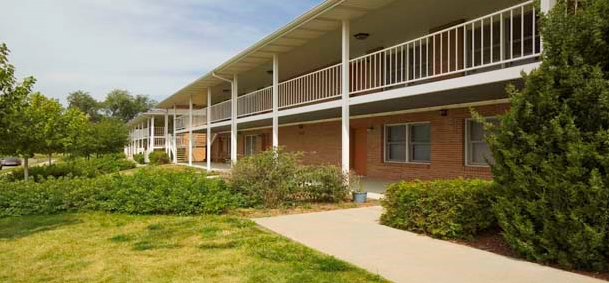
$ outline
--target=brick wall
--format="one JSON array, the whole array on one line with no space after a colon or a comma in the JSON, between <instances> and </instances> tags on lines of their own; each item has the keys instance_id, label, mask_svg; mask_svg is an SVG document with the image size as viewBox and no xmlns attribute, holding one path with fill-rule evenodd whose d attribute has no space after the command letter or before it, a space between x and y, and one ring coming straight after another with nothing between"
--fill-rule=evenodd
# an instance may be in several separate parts
<instances>
[{"instance_id":1,"label":"brick wall","mask_svg":"<svg viewBox=\"0 0 609 283\"><path fill-rule=\"evenodd\" d=\"M464 133L465 119L471 118L469 108L447 109L447 116L441 116L440 111L436 111L367 118L357 119L352 119L350 123L352 129L373 129L367 131L367 146L366 167L368 177L401 180L451 178L463 177L468 178L492 178L489 167L473 167L464 165ZM282 127L279 128L279 141L281 146L285 146L286 150L303 152L303 161L307 164L330 164L341 165L341 126L340 121L329 122ZM383 138L384 124L397 124L411 122L431 122L431 163L425 164L389 163L383 162L384 152ZM238 138L238 151L239 157L243 156L245 135L260 135L264 140L264 148L270 147L272 143L271 129L252 131L240 131ZM506 111L510 105L506 104L474 107L482 116L495 116ZM212 150L212 157L216 151L218 144L214 143Z\"/></svg>"}]
</instances>

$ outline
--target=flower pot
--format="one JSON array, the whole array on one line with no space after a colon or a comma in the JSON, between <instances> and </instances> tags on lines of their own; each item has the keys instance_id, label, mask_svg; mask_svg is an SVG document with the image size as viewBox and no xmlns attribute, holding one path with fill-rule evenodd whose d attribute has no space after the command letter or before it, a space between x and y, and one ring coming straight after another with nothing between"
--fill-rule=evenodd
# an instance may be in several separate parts
<instances>
[{"instance_id":1,"label":"flower pot","mask_svg":"<svg viewBox=\"0 0 609 283\"><path fill-rule=\"evenodd\" d=\"M367 197L367 192L352 192L353 200L354 202L359 203L363 203L366 201Z\"/></svg>"}]
</instances>

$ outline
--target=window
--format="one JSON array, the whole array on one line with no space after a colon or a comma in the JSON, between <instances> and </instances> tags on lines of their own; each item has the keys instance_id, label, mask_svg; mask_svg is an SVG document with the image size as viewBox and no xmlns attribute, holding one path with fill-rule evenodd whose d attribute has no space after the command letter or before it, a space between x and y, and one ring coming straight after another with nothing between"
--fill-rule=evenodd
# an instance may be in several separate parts
<instances>
[{"instance_id":1,"label":"window","mask_svg":"<svg viewBox=\"0 0 609 283\"><path fill-rule=\"evenodd\" d=\"M256 136L254 135L247 135L249 136L245 136L245 154L246 156L253 155L256 153Z\"/></svg>"},{"instance_id":2,"label":"window","mask_svg":"<svg viewBox=\"0 0 609 283\"><path fill-rule=\"evenodd\" d=\"M489 147L485 141L485 139L487 132L484 128L483 124L476 122L475 120L467 119L466 122L465 132L466 142L465 158L467 166L487 166L494 163L494 160ZM497 125L498 121L494 118L486 118L486 121Z\"/></svg>"},{"instance_id":3,"label":"window","mask_svg":"<svg viewBox=\"0 0 609 283\"><path fill-rule=\"evenodd\" d=\"M385 125L385 162L402 162L425 163L429 163L431 155L431 130L430 123L413 123L409 124L389 125Z\"/></svg>"}]
</instances>

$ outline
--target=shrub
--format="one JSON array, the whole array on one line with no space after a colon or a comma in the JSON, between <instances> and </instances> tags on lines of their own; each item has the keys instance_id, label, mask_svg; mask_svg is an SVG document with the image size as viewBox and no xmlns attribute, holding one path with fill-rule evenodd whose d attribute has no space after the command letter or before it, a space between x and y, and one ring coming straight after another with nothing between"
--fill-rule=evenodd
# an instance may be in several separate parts
<instances>
[{"instance_id":1,"label":"shrub","mask_svg":"<svg viewBox=\"0 0 609 283\"><path fill-rule=\"evenodd\" d=\"M149 158L150 164L157 165L169 164L170 162L169 157L167 153L163 151L154 151L149 154Z\"/></svg>"},{"instance_id":2,"label":"shrub","mask_svg":"<svg viewBox=\"0 0 609 283\"><path fill-rule=\"evenodd\" d=\"M282 148L276 151L268 150L252 156L248 156L243 158L232 167L230 183L233 190L244 195L247 206L254 206L261 205L267 207L276 207L286 201L291 194L295 191L298 186L298 181L296 177L299 171L299 154L286 152Z\"/></svg>"},{"instance_id":3,"label":"shrub","mask_svg":"<svg viewBox=\"0 0 609 283\"><path fill-rule=\"evenodd\" d=\"M338 202L344 200L347 196L349 192L345 183L345 178L340 168L336 166L326 165L321 166L302 166L300 173L297 177L300 181L299 189L290 196L295 200L303 202Z\"/></svg>"},{"instance_id":4,"label":"shrub","mask_svg":"<svg viewBox=\"0 0 609 283\"><path fill-rule=\"evenodd\" d=\"M457 179L455 180L419 181L392 184L388 187L384 198L381 202L385 210L381 217L381 223L392 227L430 235L439 238L455 238L468 239L473 237L478 233L493 226L496 222L491 209L491 181Z\"/></svg>"},{"instance_id":5,"label":"shrub","mask_svg":"<svg viewBox=\"0 0 609 283\"><path fill-rule=\"evenodd\" d=\"M51 178L38 183L29 181L8 182L0 179L0 213L0 217L32 215L77 211L102 211L135 214L219 214L242 203L239 195L232 193L221 179L207 179L205 175L191 171L178 172L153 169L139 171L132 175L105 175L95 178Z\"/></svg>"},{"instance_id":6,"label":"shrub","mask_svg":"<svg viewBox=\"0 0 609 283\"><path fill-rule=\"evenodd\" d=\"M294 203L311 201L318 202L335 202L343 199L348 192L339 169L333 166L304 166L300 164L301 154L287 152L280 148L276 151L272 150L265 151L255 155L243 158L233 167L230 182L232 189L245 197L245 206L261 206L272 208L282 205L289 205Z\"/></svg>"},{"instance_id":7,"label":"shrub","mask_svg":"<svg viewBox=\"0 0 609 283\"><path fill-rule=\"evenodd\" d=\"M521 90L509 89L511 100L510 110L500 117L500 123L495 132L488 140L495 160L492 170L497 186L498 196L494 208L506 242L518 253L526 258L544 262L554 262L564 267L595 270L607 270L609 266L609 123L609 19L609 0L578 1L562 1L542 20L544 46L543 61L538 69L524 77L525 87Z\"/></svg>"},{"instance_id":8,"label":"shrub","mask_svg":"<svg viewBox=\"0 0 609 283\"><path fill-rule=\"evenodd\" d=\"M138 163L139 164L145 164L145 157L143 153L138 153L133 156L134 161Z\"/></svg>"},{"instance_id":9,"label":"shrub","mask_svg":"<svg viewBox=\"0 0 609 283\"><path fill-rule=\"evenodd\" d=\"M54 164L42 166L37 166L29 168L29 173L33 180L38 182L51 177L55 178L64 177L83 177L92 178L100 175L134 168L135 164L131 161L125 159L124 154L110 154L88 159L82 158L77 158L71 159L65 162L59 162ZM5 174L4 178L9 181L24 180L24 171L22 167L8 174Z\"/></svg>"}]
</instances>

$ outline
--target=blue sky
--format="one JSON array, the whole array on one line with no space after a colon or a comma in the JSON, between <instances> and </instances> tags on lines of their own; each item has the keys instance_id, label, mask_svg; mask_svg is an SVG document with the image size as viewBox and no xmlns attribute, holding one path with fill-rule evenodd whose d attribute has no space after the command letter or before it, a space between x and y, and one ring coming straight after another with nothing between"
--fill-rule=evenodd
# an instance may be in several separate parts
<instances>
[{"instance_id":1,"label":"blue sky","mask_svg":"<svg viewBox=\"0 0 609 283\"><path fill-rule=\"evenodd\" d=\"M222 1L200 0L32 0L3 0L0 4L0 42L6 43L11 50L10 61L16 68L18 77L33 75L37 80L35 89L48 96L58 98L63 104L68 93L78 90L88 91L97 99L103 99L108 92L115 88L126 89L135 94L145 94L159 101L166 97L319 3L322 0L226 0Z\"/></svg>"}]
</instances>

